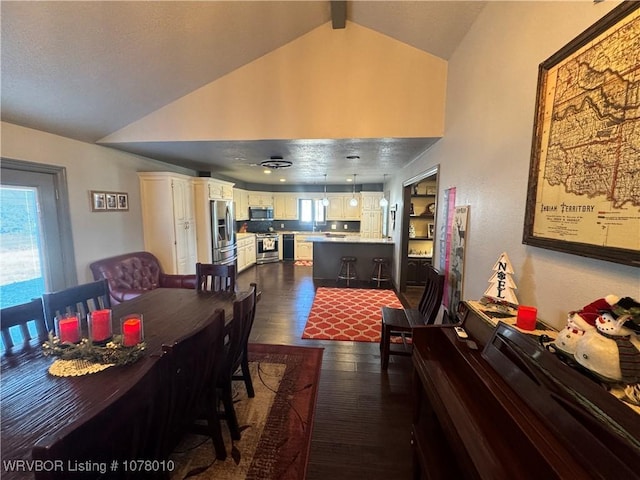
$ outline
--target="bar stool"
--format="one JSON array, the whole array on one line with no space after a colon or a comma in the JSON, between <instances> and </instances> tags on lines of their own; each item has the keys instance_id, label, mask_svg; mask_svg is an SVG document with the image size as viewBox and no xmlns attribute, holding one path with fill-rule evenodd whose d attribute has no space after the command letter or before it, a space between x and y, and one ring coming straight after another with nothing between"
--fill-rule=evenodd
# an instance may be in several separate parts
<instances>
[{"instance_id":1,"label":"bar stool","mask_svg":"<svg viewBox=\"0 0 640 480\"><path fill-rule=\"evenodd\" d=\"M371 280L377 282L377 286L379 289L382 282L389 282L391 279L389 271L389 260L385 257L376 257L372 259L373 263L373 270L371 276Z\"/></svg>"},{"instance_id":2,"label":"bar stool","mask_svg":"<svg viewBox=\"0 0 640 480\"><path fill-rule=\"evenodd\" d=\"M348 287L350 284L350 280L357 280L357 274L355 264L358 258L351 256L342 256L341 259L341 265L340 270L338 276L338 280L346 280L346 286Z\"/></svg>"}]
</instances>

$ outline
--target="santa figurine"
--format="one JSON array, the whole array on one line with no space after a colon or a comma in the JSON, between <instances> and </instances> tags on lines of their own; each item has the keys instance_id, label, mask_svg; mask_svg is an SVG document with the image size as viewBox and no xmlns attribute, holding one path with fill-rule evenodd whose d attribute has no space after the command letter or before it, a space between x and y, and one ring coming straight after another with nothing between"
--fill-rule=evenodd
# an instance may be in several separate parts
<instances>
[{"instance_id":1,"label":"santa figurine","mask_svg":"<svg viewBox=\"0 0 640 480\"><path fill-rule=\"evenodd\" d=\"M557 338L554 343L555 347L562 352L574 356L578 342L586 333L596 333L596 321L600 315L600 312L610 310L618 302L619 298L614 295L609 295L593 302L587 305L578 311L573 311L569 313L567 321L567 326L559 332Z\"/></svg>"}]
</instances>

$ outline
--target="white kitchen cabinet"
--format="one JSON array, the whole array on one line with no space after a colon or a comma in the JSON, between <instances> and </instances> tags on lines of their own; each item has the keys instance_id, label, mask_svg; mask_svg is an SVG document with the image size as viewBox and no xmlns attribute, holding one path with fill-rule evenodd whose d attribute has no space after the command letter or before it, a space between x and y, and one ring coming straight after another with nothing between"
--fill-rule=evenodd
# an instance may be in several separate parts
<instances>
[{"instance_id":1,"label":"white kitchen cabinet","mask_svg":"<svg viewBox=\"0 0 640 480\"><path fill-rule=\"evenodd\" d=\"M253 207L251 206L266 207L273 207L273 194L269 192L248 192L248 206Z\"/></svg>"},{"instance_id":2,"label":"white kitchen cabinet","mask_svg":"<svg viewBox=\"0 0 640 480\"><path fill-rule=\"evenodd\" d=\"M379 204L379 202L383 195L383 192L361 192L361 196L360 231L360 236L364 238L380 238L382 235L382 210Z\"/></svg>"},{"instance_id":3,"label":"white kitchen cabinet","mask_svg":"<svg viewBox=\"0 0 640 480\"><path fill-rule=\"evenodd\" d=\"M372 210L361 212L360 236L364 238L382 238L382 213L380 209L376 211Z\"/></svg>"},{"instance_id":4,"label":"white kitchen cabinet","mask_svg":"<svg viewBox=\"0 0 640 480\"><path fill-rule=\"evenodd\" d=\"M169 172L139 172L144 241L145 249L157 257L165 273L174 274L195 274L196 252L196 232L193 208L193 178Z\"/></svg>"},{"instance_id":5,"label":"white kitchen cabinet","mask_svg":"<svg viewBox=\"0 0 640 480\"><path fill-rule=\"evenodd\" d=\"M248 192L245 190L234 188L233 191L234 208L235 220L249 220L248 201Z\"/></svg>"},{"instance_id":6,"label":"white kitchen cabinet","mask_svg":"<svg viewBox=\"0 0 640 480\"><path fill-rule=\"evenodd\" d=\"M273 198L274 204L274 220L298 220L298 194L274 194Z\"/></svg>"},{"instance_id":7,"label":"white kitchen cabinet","mask_svg":"<svg viewBox=\"0 0 640 480\"><path fill-rule=\"evenodd\" d=\"M313 243L305 240L307 234L302 235L295 235L295 260L313 260Z\"/></svg>"},{"instance_id":8,"label":"white kitchen cabinet","mask_svg":"<svg viewBox=\"0 0 640 480\"><path fill-rule=\"evenodd\" d=\"M206 193L206 197L210 200L233 200L233 183L223 181L206 177L198 177L193 179L194 186L201 186Z\"/></svg>"},{"instance_id":9,"label":"white kitchen cabinet","mask_svg":"<svg viewBox=\"0 0 640 480\"><path fill-rule=\"evenodd\" d=\"M360 209L361 211L360 203L361 201L359 192L355 194L355 198L359 201L356 206L352 206L350 202L354 195L350 192L349 194L328 194L327 197L329 201L329 204L327 208L327 220L335 220L358 221L360 220Z\"/></svg>"},{"instance_id":10,"label":"white kitchen cabinet","mask_svg":"<svg viewBox=\"0 0 640 480\"><path fill-rule=\"evenodd\" d=\"M361 192L360 198L361 198L361 211L381 210L380 203L379 203L383 196L383 192Z\"/></svg>"},{"instance_id":11,"label":"white kitchen cabinet","mask_svg":"<svg viewBox=\"0 0 640 480\"><path fill-rule=\"evenodd\" d=\"M256 263L256 244L255 235L243 235L242 237L238 237L237 244L238 259L237 262L237 269L238 273L248 268Z\"/></svg>"}]
</instances>

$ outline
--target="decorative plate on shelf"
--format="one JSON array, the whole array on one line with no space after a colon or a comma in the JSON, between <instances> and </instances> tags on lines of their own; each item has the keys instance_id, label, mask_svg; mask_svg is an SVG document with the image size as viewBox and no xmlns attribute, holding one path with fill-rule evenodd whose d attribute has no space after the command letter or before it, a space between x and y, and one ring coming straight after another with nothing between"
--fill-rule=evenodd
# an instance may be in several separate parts
<instances>
[{"instance_id":1,"label":"decorative plate on shelf","mask_svg":"<svg viewBox=\"0 0 640 480\"><path fill-rule=\"evenodd\" d=\"M436 210L436 205L435 203L431 203L427 205L426 210L429 214L435 214Z\"/></svg>"}]
</instances>

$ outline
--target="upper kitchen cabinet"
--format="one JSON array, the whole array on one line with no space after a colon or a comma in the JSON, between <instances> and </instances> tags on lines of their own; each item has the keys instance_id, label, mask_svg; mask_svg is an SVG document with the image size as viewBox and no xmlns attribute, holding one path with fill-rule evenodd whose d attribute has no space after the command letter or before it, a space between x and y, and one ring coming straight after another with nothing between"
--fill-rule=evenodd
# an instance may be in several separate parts
<instances>
[{"instance_id":1,"label":"upper kitchen cabinet","mask_svg":"<svg viewBox=\"0 0 640 480\"><path fill-rule=\"evenodd\" d=\"M255 206L260 207L273 207L273 194L269 192L248 192L248 206L251 207Z\"/></svg>"},{"instance_id":2,"label":"upper kitchen cabinet","mask_svg":"<svg viewBox=\"0 0 640 480\"><path fill-rule=\"evenodd\" d=\"M194 185L198 185L202 186L204 193L209 200L233 200L233 183L223 181L204 177L199 177L194 179Z\"/></svg>"},{"instance_id":3,"label":"upper kitchen cabinet","mask_svg":"<svg viewBox=\"0 0 640 480\"><path fill-rule=\"evenodd\" d=\"M277 193L273 195L274 205L274 220L298 220L298 194L282 193Z\"/></svg>"},{"instance_id":4,"label":"upper kitchen cabinet","mask_svg":"<svg viewBox=\"0 0 640 480\"><path fill-rule=\"evenodd\" d=\"M380 201L383 197L383 192L361 192L360 199L361 197L361 211L370 211L374 210L381 211Z\"/></svg>"},{"instance_id":5,"label":"upper kitchen cabinet","mask_svg":"<svg viewBox=\"0 0 640 480\"><path fill-rule=\"evenodd\" d=\"M234 188L233 191L233 198L235 205L234 207L235 217L236 220L249 220L249 209L248 192L242 189Z\"/></svg>"},{"instance_id":6,"label":"upper kitchen cabinet","mask_svg":"<svg viewBox=\"0 0 640 480\"><path fill-rule=\"evenodd\" d=\"M166 172L139 172L144 240L145 249L157 257L165 273L174 274L195 274L196 252L196 232L193 209L194 202L192 177Z\"/></svg>"},{"instance_id":7,"label":"upper kitchen cabinet","mask_svg":"<svg viewBox=\"0 0 640 480\"><path fill-rule=\"evenodd\" d=\"M357 205L353 206L349 203L354 196L353 194L328 194L327 197L329 201L329 204L327 208L327 220L337 220L360 221L360 213L361 207L360 208L361 199L359 193L354 195L358 202Z\"/></svg>"}]
</instances>

